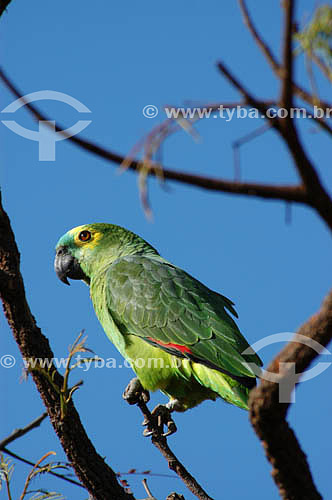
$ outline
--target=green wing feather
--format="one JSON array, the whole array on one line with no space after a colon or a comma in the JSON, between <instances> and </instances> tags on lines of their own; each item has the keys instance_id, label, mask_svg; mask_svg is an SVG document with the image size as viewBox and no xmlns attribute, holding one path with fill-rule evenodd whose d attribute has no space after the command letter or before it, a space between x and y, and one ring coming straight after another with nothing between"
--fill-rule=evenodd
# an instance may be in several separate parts
<instances>
[{"instance_id":1,"label":"green wing feather","mask_svg":"<svg viewBox=\"0 0 332 500\"><path fill-rule=\"evenodd\" d=\"M189 348L198 362L207 363L238 377L256 377L246 362L255 363L261 367L262 363L256 354L243 355L242 353L249 345L226 310L236 315L232 302L224 296L212 291L182 270L174 266L158 256L148 256L134 255L120 258L111 265L107 273L107 301L110 312L122 334L130 334L139 336L148 341L152 338L159 342L176 344Z\"/></svg>"}]
</instances>

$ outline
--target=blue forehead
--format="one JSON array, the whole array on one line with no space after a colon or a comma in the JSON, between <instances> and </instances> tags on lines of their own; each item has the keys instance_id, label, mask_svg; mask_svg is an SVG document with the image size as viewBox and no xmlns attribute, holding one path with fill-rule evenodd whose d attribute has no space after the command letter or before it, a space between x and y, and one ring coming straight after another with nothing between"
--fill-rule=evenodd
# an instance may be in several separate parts
<instances>
[{"instance_id":1,"label":"blue forehead","mask_svg":"<svg viewBox=\"0 0 332 500\"><path fill-rule=\"evenodd\" d=\"M56 249L61 246L68 246L73 243L73 235L68 232L67 232L59 239L56 245Z\"/></svg>"}]
</instances>

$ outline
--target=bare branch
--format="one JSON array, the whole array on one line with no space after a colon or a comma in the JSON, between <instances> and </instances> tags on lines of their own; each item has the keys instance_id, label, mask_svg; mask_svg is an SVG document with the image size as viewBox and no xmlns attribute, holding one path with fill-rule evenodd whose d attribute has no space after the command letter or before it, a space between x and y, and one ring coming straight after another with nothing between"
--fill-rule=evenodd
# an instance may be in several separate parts
<instances>
[{"instance_id":1,"label":"bare branch","mask_svg":"<svg viewBox=\"0 0 332 500\"><path fill-rule=\"evenodd\" d=\"M247 134L234 141L232 144L233 151L234 169L234 180L239 181L241 176L240 159L240 147L244 144L260 136L266 132L271 126L270 122L262 124L263 125Z\"/></svg>"},{"instance_id":2,"label":"bare branch","mask_svg":"<svg viewBox=\"0 0 332 500\"><path fill-rule=\"evenodd\" d=\"M80 480L95 500L108 500L113 497L122 500L133 500L133 496L125 492L118 482L116 475L96 451L85 431L72 401L68 402L66 415L61 421L60 414L60 404L58 392L54 388L42 374L33 371L32 377L47 409L52 424L66 454ZM20 258L8 216L2 208L0 196L0 267L5 277L0 283L0 296L2 300L6 318L23 357L27 359L37 358L46 359L54 358L48 341L38 327L26 301L23 281L19 267ZM60 388L63 384L63 378L53 365L52 376L55 384Z\"/></svg>"},{"instance_id":3,"label":"bare branch","mask_svg":"<svg viewBox=\"0 0 332 500\"><path fill-rule=\"evenodd\" d=\"M192 475L187 470L172 451L168 445L166 437L162 436L159 431L157 426L150 430L156 431L151 435L152 442L161 453L167 461L169 468L175 472L182 480L190 491L200 500L213 500L203 489ZM141 411L146 421L153 422L153 417L145 402L141 399L138 400L137 405Z\"/></svg>"},{"instance_id":4,"label":"bare branch","mask_svg":"<svg viewBox=\"0 0 332 500\"><path fill-rule=\"evenodd\" d=\"M8 6L11 1L12 0L0 0L0 18Z\"/></svg>"},{"instance_id":5,"label":"bare branch","mask_svg":"<svg viewBox=\"0 0 332 500\"><path fill-rule=\"evenodd\" d=\"M274 383L263 379L259 386L251 391L249 404L251 422L273 467L272 474L277 485L281 496L285 499L301 500L308 499L313 500L322 498L314 484L307 461L294 433L286 421L286 415L290 404L279 403L279 384ZM311 318L298 330L298 334L303 335L318 342L325 347L332 338L332 290L324 301L320 311ZM279 373L280 363L296 362L296 373L302 373L318 355L314 349L302 343L290 342L277 356L268 367L268 372Z\"/></svg>"},{"instance_id":6,"label":"bare branch","mask_svg":"<svg viewBox=\"0 0 332 500\"><path fill-rule=\"evenodd\" d=\"M292 47L293 25L294 8L295 0L283 0L283 5L285 13L283 42L284 43L283 54L283 66L282 87L280 103L281 101L281 106L288 110L292 107L293 97L293 90L292 86L293 76L293 60Z\"/></svg>"},{"instance_id":7,"label":"bare branch","mask_svg":"<svg viewBox=\"0 0 332 500\"><path fill-rule=\"evenodd\" d=\"M151 491L149 487L148 488L147 480L145 479L142 480L143 486L144 488L147 494L148 494L148 498L146 500L150 499L152 500L156 500L154 496L153 496Z\"/></svg>"},{"instance_id":8,"label":"bare branch","mask_svg":"<svg viewBox=\"0 0 332 500\"><path fill-rule=\"evenodd\" d=\"M21 495L19 500L24 500L25 495L26 497L28 487L34 474L34 471L39 468L39 466L45 459L51 455L56 455L56 453L52 451L49 451L40 458L34 465L32 469L28 475L25 482L22 494Z\"/></svg>"},{"instance_id":9,"label":"bare branch","mask_svg":"<svg viewBox=\"0 0 332 500\"><path fill-rule=\"evenodd\" d=\"M28 465L33 466L35 465L35 462L30 461L18 455L11 451L6 448L2 448L3 453L5 453L13 458L22 462ZM80 483L68 477L50 470L50 471L46 472L58 478L66 481L80 487L85 489L85 487Z\"/></svg>"},{"instance_id":10,"label":"bare branch","mask_svg":"<svg viewBox=\"0 0 332 500\"><path fill-rule=\"evenodd\" d=\"M332 201L327 192L323 187L321 183L318 175L313 165L306 154L299 139L294 123L294 119L280 119L274 118L269 121L274 128L278 131L284 140L293 158L295 164L303 182L303 187L299 188L308 205L316 209L332 231ZM264 102L256 100L235 77L223 63L219 61L218 67L223 74L242 95L246 101L265 114L266 108Z\"/></svg>"},{"instance_id":11,"label":"bare branch","mask_svg":"<svg viewBox=\"0 0 332 500\"><path fill-rule=\"evenodd\" d=\"M256 29L248 10L246 5L245 0L238 0L239 4L244 20L244 21L253 37L256 43L261 50L270 65L275 73L277 73L281 70L278 62L271 50L266 43L262 38Z\"/></svg>"},{"instance_id":12,"label":"bare branch","mask_svg":"<svg viewBox=\"0 0 332 500\"><path fill-rule=\"evenodd\" d=\"M14 430L9 436L3 439L0 443L0 451L10 443L29 432L31 430L39 426L46 417L47 417L48 413L44 412L42 415L35 419L29 424L23 428Z\"/></svg>"},{"instance_id":13,"label":"bare branch","mask_svg":"<svg viewBox=\"0 0 332 500\"><path fill-rule=\"evenodd\" d=\"M332 83L332 72L324 62L314 51L310 51L308 54L308 55L315 63L330 82Z\"/></svg>"},{"instance_id":14,"label":"bare branch","mask_svg":"<svg viewBox=\"0 0 332 500\"><path fill-rule=\"evenodd\" d=\"M257 109L265 116L268 107L266 103L263 101L258 100L251 95L251 94L239 81L231 72L221 60L217 64L218 69L239 92L243 97L246 103L252 106ZM267 115L267 119L270 119L272 125L276 128L278 128L278 121L274 118L269 118Z\"/></svg>"},{"instance_id":15,"label":"bare branch","mask_svg":"<svg viewBox=\"0 0 332 500\"><path fill-rule=\"evenodd\" d=\"M332 126L330 126L326 120L322 117L315 116L315 121L319 122L318 125L331 135L332 135ZM306 111L306 116L308 117L312 116L312 112L310 109L306 108L304 108ZM309 118L307 119L311 120L311 118Z\"/></svg>"},{"instance_id":16,"label":"bare branch","mask_svg":"<svg viewBox=\"0 0 332 500\"><path fill-rule=\"evenodd\" d=\"M295 164L303 182L303 187L299 188L308 205L316 209L332 231L332 201L329 195L322 185L317 172L305 152L298 136L294 123L294 119L280 119L274 118L269 121L274 128L278 131L284 140L293 158ZM222 62L218 62L218 68L223 74L240 93L245 99L249 103L265 114L266 108L264 102L256 100L235 77L230 71Z\"/></svg>"},{"instance_id":17,"label":"bare branch","mask_svg":"<svg viewBox=\"0 0 332 500\"><path fill-rule=\"evenodd\" d=\"M273 71L281 80L283 77L283 72L282 67L267 45L263 40L256 28L246 6L245 0L238 0L240 5L241 10L244 18L244 21L257 44L265 56ZM293 92L299 97L308 103L313 106L317 105L322 108L326 110L332 108L332 104L324 100L320 99L317 101L316 97L311 94L306 90L294 82L292 82L293 88Z\"/></svg>"},{"instance_id":18,"label":"bare branch","mask_svg":"<svg viewBox=\"0 0 332 500\"><path fill-rule=\"evenodd\" d=\"M321 99L322 98L317 99L317 96L315 96L310 93L302 87L301 87L293 82L293 87L294 93L303 100L310 104L312 106L318 106L324 110L328 110L332 109L332 103L330 103L326 101Z\"/></svg>"},{"instance_id":19,"label":"bare branch","mask_svg":"<svg viewBox=\"0 0 332 500\"><path fill-rule=\"evenodd\" d=\"M302 179L304 188L307 196L307 204L315 209L326 223L332 231L332 200L327 192L324 188L321 182L318 174L314 166L305 152L295 127L294 123L294 119L281 121L282 126L278 130L280 134L283 138L292 156L298 172Z\"/></svg>"},{"instance_id":20,"label":"bare branch","mask_svg":"<svg viewBox=\"0 0 332 500\"><path fill-rule=\"evenodd\" d=\"M209 190L250 196L268 199L274 199L290 201L298 203L306 203L306 195L301 186L271 185L256 183L252 183L236 182L177 171L165 168L158 164L152 163L149 175L155 176L158 169L162 169L164 178L182 183L199 187ZM125 157L104 148L95 143L83 139L78 136L67 137L68 139L83 149L113 163L120 165L126 162ZM0 71L0 77L3 81L16 97L21 98L22 95L7 77L1 69ZM41 114L30 102L25 105L38 120L48 121L47 117ZM145 166L143 163L133 159L127 169L135 171ZM56 126L56 131L65 135L64 128Z\"/></svg>"}]
</instances>

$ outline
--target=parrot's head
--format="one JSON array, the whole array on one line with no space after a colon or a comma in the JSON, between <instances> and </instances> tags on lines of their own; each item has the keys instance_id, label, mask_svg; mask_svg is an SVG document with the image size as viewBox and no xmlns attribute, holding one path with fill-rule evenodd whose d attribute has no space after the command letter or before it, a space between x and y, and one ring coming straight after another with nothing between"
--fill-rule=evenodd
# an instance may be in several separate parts
<instances>
[{"instance_id":1,"label":"parrot's head","mask_svg":"<svg viewBox=\"0 0 332 500\"><path fill-rule=\"evenodd\" d=\"M68 278L79 280L84 280L88 285L93 277L109 267L114 261L120 257L128 255L141 254L150 254L158 255L158 253L150 244L134 233L124 228L112 224L100 223L94 223L76 227L70 230L61 237L57 243L54 267L57 275L61 281L69 285Z\"/></svg>"}]
</instances>

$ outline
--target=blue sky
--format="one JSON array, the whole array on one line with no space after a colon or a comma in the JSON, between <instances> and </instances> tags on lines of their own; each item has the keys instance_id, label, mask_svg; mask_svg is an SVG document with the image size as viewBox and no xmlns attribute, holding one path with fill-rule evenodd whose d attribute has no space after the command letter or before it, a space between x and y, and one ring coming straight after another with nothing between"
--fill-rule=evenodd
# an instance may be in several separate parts
<instances>
[{"instance_id":1,"label":"blue sky","mask_svg":"<svg viewBox=\"0 0 332 500\"><path fill-rule=\"evenodd\" d=\"M1 183L4 205L11 219L20 251L28 301L40 327L50 341L55 356L62 357L83 328L88 336L88 346L103 358L122 359L103 332L95 316L86 286L77 281L65 288L53 272L54 247L59 237L71 227L90 222L108 222L125 226L148 240L163 256L235 302L239 317L238 325L250 343L272 334L295 331L319 306L330 285L331 238L323 222L308 208L293 205L291 224L285 224L285 204L214 193L170 182L166 191L153 180L149 182L154 221L147 221L139 202L136 176L128 172L118 176L116 166L86 153L65 140L57 144L55 162L38 162L38 143L21 138L1 125L2 154ZM42 90L53 90L71 95L86 105L92 112L81 116L65 104L42 100L38 105L49 117L69 127L79 119L92 119L92 123L81 135L126 155L138 140L164 118L146 119L141 112L145 105L181 105L186 99L202 102L229 102L239 97L217 71L215 62L221 58L257 97L274 98L279 86L243 25L236 2L199 1L141 2L99 2L92 8L89 2L51 2L14 0L1 20L3 67L24 94ZM168 440L178 456L213 498L271 500L278 498L267 461L244 411L219 401L205 403L193 410L175 417L179 432ZM165 461L147 439L142 437L141 414L122 400L121 394L133 373L124 367L74 371L71 381L85 380L83 387L73 396L84 426L98 451L116 471L151 469L155 473L169 473ZM163 149L163 164L176 169L233 179L232 142L260 126L261 120L235 119L229 122L209 119L196 126L202 138L197 144L183 131L169 139ZM330 468L331 442L326 436L332 410L329 369L318 377L300 385L288 416L308 458L319 490L325 498L330 490ZM18 360L12 369L1 368L1 439L16 428L25 425L44 411L33 381L21 382L22 362L5 320L0 316L1 354L13 354ZM241 148L242 176L249 181L294 183L298 178L286 149L274 132L270 131ZM35 462L50 449L56 451L58 460L66 459L48 421L10 446L11 450ZM325 184L331 186L330 139L308 120L300 125L301 137ZM249 7L269 43L278 53L280 45L280 2L249 3ZM193 498L179 479L151 477L148 484L156 497L161 499L174 490L185 495L186 500ZM71 500L83 500L88 496L78 488L45 476L34 484L61 492ZM21 491L29 468L16 462L13 483L14 498ZM37 125L23 107L13 118L23 126L37 131ZM297 18L303 23L313 11L315 1L303 0ZM266 364L283 345L275 344L259 352ZM140 477L129 478L136 497L145 497ZM307 86L307 76L300 58L296 68L297 79ZM12 95L1 86L1 110L13 100ZM322 97L331 98L331 88L322 80L318 81ZM161 394L155 394L151 405L165 399Z\"/></svg>"}]
</instances>

